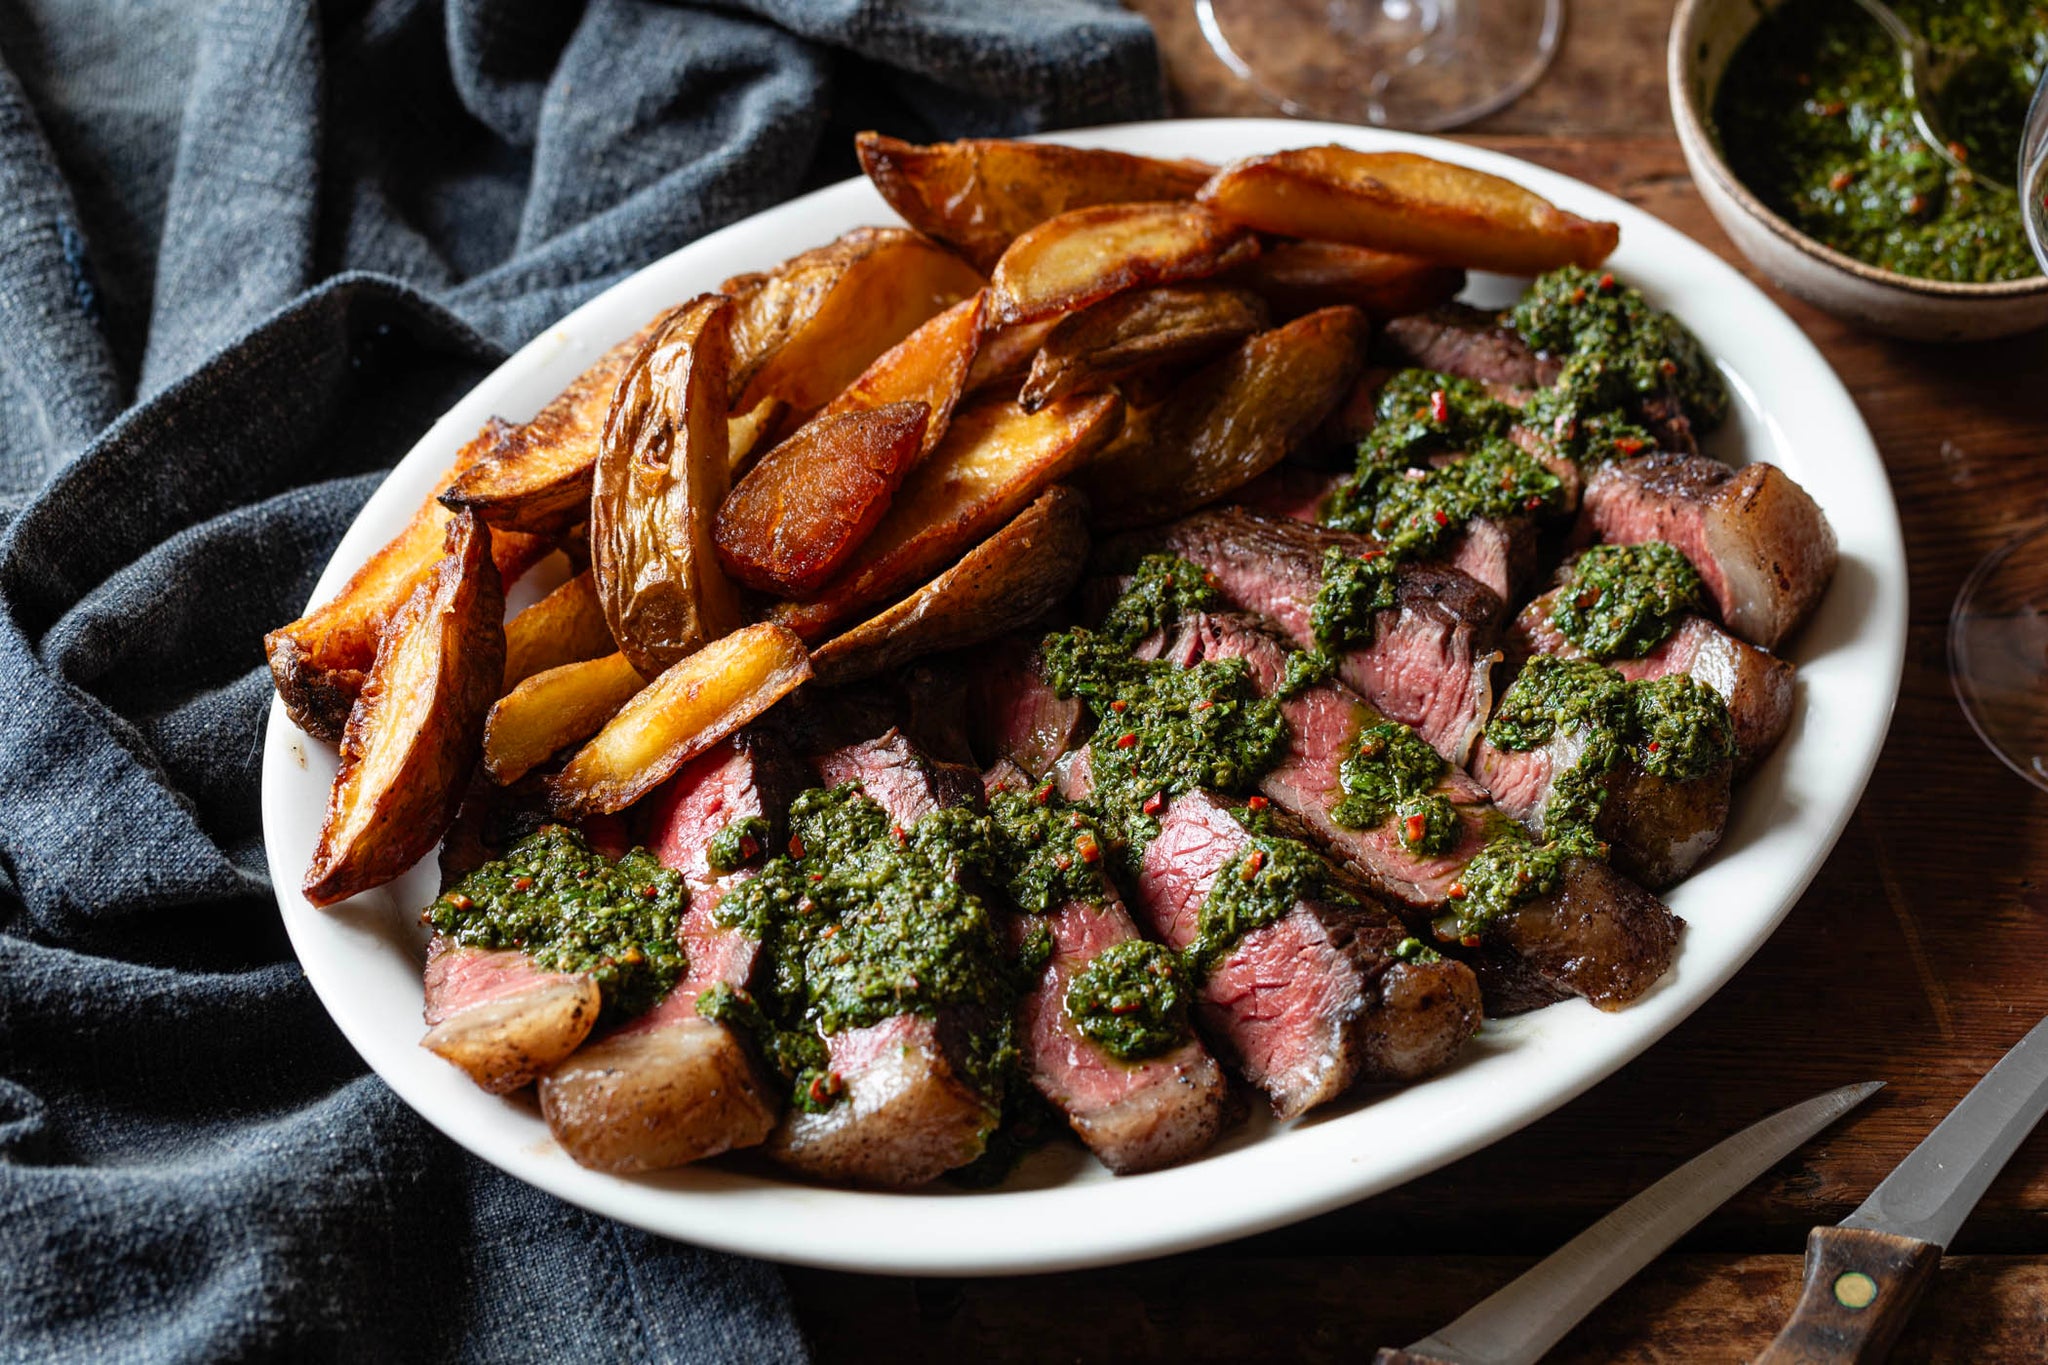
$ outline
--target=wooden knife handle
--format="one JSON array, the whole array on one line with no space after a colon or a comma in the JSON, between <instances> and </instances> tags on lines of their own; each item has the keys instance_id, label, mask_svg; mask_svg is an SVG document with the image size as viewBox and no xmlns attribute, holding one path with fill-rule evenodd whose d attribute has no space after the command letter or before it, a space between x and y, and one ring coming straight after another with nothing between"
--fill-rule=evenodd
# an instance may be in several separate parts
<instances>
[{"instance_id":1,"label":"wooden knife handle","mask_svg":"<svg viewBox=\"0 0 2048 1365\"><path fill-rule=\"evenodd\" d=\"M1808 1238L1802 1294L1788 1322L1755 1365L1842 1365L1880 1362L1888 1357L1919 1296L1941 1260L1941 1246L1872 1229L1815 1227Z\"/></svg>"}]
</instances>

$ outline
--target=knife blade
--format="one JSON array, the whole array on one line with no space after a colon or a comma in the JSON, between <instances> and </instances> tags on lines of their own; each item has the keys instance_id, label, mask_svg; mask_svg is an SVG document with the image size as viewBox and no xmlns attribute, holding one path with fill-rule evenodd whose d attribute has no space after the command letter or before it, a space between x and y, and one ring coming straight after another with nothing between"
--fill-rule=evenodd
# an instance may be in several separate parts
<instances>
[{"instance_id":1,"label":"knife blade","mask_svg":"<svg viewBox=\"0 0 2048 1365\"><path fill-rule=\"evenodd\" d=\"M1435 1361L1447 1365L1532 1365L1595 1307L1698 1222L1788 1154L1882 1087L1883 1082L1870 1082L1830 1091L1781 1111L1733 1135L1666 1176L1593 1224L1549 1257L1445 1327L1400 1351L1380 1350L1377 1365Z\"/></svg>"},{"instance_id":2,"label":"knife blade","mask_svg":"<svg viewBox=\"0 0 2048 1365\"><path fill-rule=\"evenodd\" d=\"M1846 1220L1834 1227L1816 1227L1809 1236L1801 1296L1788 1323L1757 1363L1880 1361L1889 1351L1946 1247L2003 1166L2048 1111L2048 1018L2026 1033Z\"/></svg>"}]
</instances>

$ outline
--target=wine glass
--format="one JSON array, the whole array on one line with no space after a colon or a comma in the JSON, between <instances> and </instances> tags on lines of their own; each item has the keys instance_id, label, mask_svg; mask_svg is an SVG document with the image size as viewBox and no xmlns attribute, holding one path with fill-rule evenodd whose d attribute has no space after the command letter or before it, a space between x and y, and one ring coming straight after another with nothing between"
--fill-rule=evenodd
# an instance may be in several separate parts
<instances>
[{"instance_id":1,"label":"wine glass","mask_svg":"<svg viewBox=\"0 0 2048 1365\"><path fill-rule=\"evenodd\" d=\"M1211 47L1233 72L1286 114L1434 132L1469 123L1505 106L1534 84L1554 55L1562 32L1564 0L1193 0L1197 19Z\"/></svg>"},{"instance_id":2,"label":"wine glass","mask_svg":"<svg viewBox=\"0 0 2048 1365\"><path fill-rule=\"evenodd\" d=\"M1984 743L2021 777L2048 791L2048 523L2043 523L1996 550L1974 569L1958 593L1950 618L1949 653L1951 679L1964 712ZM2048 273L2048 74L2044 77L2033 99L2022 141L2016 182L2030 244L2044 271Z\"/></svg>"}]
</instances>

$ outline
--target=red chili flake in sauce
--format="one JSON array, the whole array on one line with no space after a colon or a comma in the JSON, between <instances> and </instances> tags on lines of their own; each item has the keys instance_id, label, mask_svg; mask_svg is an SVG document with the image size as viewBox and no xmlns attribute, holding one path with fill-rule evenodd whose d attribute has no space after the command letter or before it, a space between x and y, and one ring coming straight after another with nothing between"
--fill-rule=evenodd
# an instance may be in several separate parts
<instances>
[{"instance_id":1,"label":"red chili flake in sauce","mask_svg":"<svg viewBox=\"0 0 2048 1365\"><path fill-rule=\"evenodd\" d=\"M1603 291L1612 291L1615 287L1616 281L1612 273L1603 273L1598 282L1599 288Z\"/></svg>"},{"instance_id":2,"label":"red chili flake in sauce","mask_svg":"<svg viewBox=\"0 0 2048 1365\"><path fill-rule=\"evenodd\" d=\"M1908 201L1906 207L1908 214L1916 217L1925 212L1928 202L1925 196L1915 193Z\"/></svg>"},{"instance_id":3,"label":"red chili flake in sauce","mask_svg":"<svg viewBox=\"0 0 2048 1365\"><path fill-rule=\"evenodd\" d=\"M1122 714L1127 708L1128 704L1126 700L1122 699L1116 699L1111 702L1110 709L1117 714Z\"/></svg>"},{"instance_id":4,"label":"red chili flake in sauce","mask_svg":"<svg viewBox=\"0 0 2048 1365\"><path fill-rule=\"evenodd\" d=\"M659 894L658 888L652 884L648 884L641 889L641 893L644 899L652 901L658 898Z\"/></svg>"},{"instance_id":5,"label":"red chili flake in sauce","mask_svg":"<svg viewBox=\"0 0 2048 1365\"><path fill-rule=\"evenodd\" d=\"M1648 442L1638 437L1629 436L1618 438L1614 443L1617 449L1628 455L1635 455L1647 447Z\"/></svg>"},{"instance_id":6,"label":"red chili flake in sauce","mask_svg":"<svg viewBox=\"0 0 2048 1365\"><path fill-rule=\"evenodd\" d=\"M1120 1001L1107 1007L1109 1012L1116 1015L1122 1015L1134 1012L1142 1007L1142 1001Z\"/></svg>"},{"instance_id":7,"label":"red chili flake in sauce","mask_svg":"<svg viewBox=\"0 0 2048 1365\"><path fill-rule=\"evenodd\" d=\"M1447 396L1442 389L1431 391L1429 403L1429 415L1435 422L1444 423L1449 420L1449 410Z\"/></svg>"},{"instance_id":8,"label":"red chili flake in sauce","mask_svg":"<svg viewBox=\"0 0 2048 1365\"><path fill-rule=\"evenodd\" d=\"M834 1071L813 1078L807 1090L812 1103L823 1104L843 1093L844 1083L842 1075L838 1071Z\"/></svg>"},{"instance_id":9,"label":"red chili flake in sauce","mask_svg":"<svg viewBox=\"0 0 2048 1365\"><path fill-rule=\"evenodd\" d=\"M1659 362L1659 370L1667 376L1676 375L1678 368L1676 362L1667 358Z\"/></svg>"},{"instance_id":10,"label":"red chili flake in sauce","mask_svg":"<svg viewBox=\"0 0 2048 1365\"><path fill-rule=\"evenodd\" d=\"M1423 814L1413 814L1405 818L1404 829L1406 841L1412 844L1420 843L1427 834L1427 820Z\"/></svg>"},{"instance_id":11,"label":"red chili flake in sauce","mask_svg":"<svg viewBox=\"0 0 2048 1365\"><path fill-rule=\"evenodd\" d=\"M1446 889L1446 895L1449 899L1458 900L1466 899L1468 892L1462 881L1454 881Z\"/></svg>"},{"instance_id":12,"label":"red chili flake in sauce","mask_svg":"<svg viewBox=\"0 0 2048 1365\"><path fill-rule=\"evenodd\" d=\"M1968 148L1960 142L1951 140L1947 144L1947 148L1956 161L1963 163L1968 163Z\"/></svg>"},{"instance_id":13,"label":"red chili flake in sauce","mask_svg":"<svg viewBox=\"0 0 2048 1365\"><path fill-rule=\"evenodd\" d=\"M739 849L743 861L749 861L758 856L760 849L758 841L751 836L742 836Z\"/></svg>"},{"instance_id":14,"label":"red chili flake in sauce","mask_svg":"<svg viewBox=\"0 0 2048 1365\"><path fill-rule=\"evenodd\" d=\"M1654 753L1660 751L1660 742L1652 740L1646 747L1648 752Z\"/></svg>"},{"instance_id":15,"label":"red chili flake in sauce","mask_svg":"<svg viewBox=\"0 0 2048 1365\"><path fill-rule=\"evenodd\" d=\"M1210 699L1204 699L1196 704L1192 709L1197 712L1205 711L1212 708L1216 703Z\"/></svg>"},{"instance_id":16,"label":"red chili flake in sauce","mask_svg":"<svg viewBox=\"0 0 2048 1365\"><path fill-rule=\"evenodd\" d=\"M1431 514L1432 519L1436 525L1440 527L1448 525L1450 519L1446 512L1441 509L1434 509Z\"/></svg>"},{"instance_id":17,"label":"red chili flake in sauce","mask_svg":"<svg viewBox=\"0 0 2048 1365\"><path fill-rule=\"evenodd\" d=\"M1246 858L1240 874L1241 880L1249 883L1263 867L1266 860L1264 849L1254 848Z\"/></svg>"},{"instance_id":18,"label":"red chili flake in sauce","mask_svg":"<svg viewBox=\"0 0 2048 1365\"><path fill-rule=\"evenodd\" d=\"M455 893L446 898L451 906L459 911L467 911L473 908L474 904L473 900L465 894Z\"/></svg>"},{"instance_id":19,"label":"red chili flake in sauce","mask_svg":"<svg viewBox=\"0 0 2048 1365\"><path fill-rule=\"evenodd\" d=\"M1035 793L1035 802L1041 806L1048 805L1054 792L1054 783L1048 780Z\"/></svg>"},{"instance_id":20,"label":"red chili flake in sauce","mask_svg":"<svg viewBox=\"0 0 2048 1365\"><path fill-rule=\"evenodd\" d=\"M1377 548L1373 548L1362 551L1358 556L1361 561L1369 561L1383 556L1387 551Z\"/></svg>"},{"instance_id":21,"label":"red chili flake in sauce","mask_svg":"<svg viewBox=\"0 0 2048 1365\"><path fill-rule=\"evenodd\" d=\"M1467 948L1477 948L1481 946L1482 940L1477 934L1467 934L1460 939L1460 943Z\"/></svg>"},{"instance_id":22,"label":"red chili flake in sauce","mask_svg":"<svg viewBox=\"0 0 2048 1365\"><path fill-rule=\"evenodd\" d=\"M1163 793L1155 792L1146 799L1142 806L1143 813L1149 816L1156 815L1163 809L1165 802Z\"/></svg>"},{"instance_id":23,"label":"red chili flake in sauce","mask_svg":"<svg viewBox=\"0 0 2048 1365\"><path fill-rule=\"evenodd\" d=\"M1076 851L1084 863L1092 865L1100 861L1101 853L1099 845L1092 836L1084 835L1076 841Z\"/></svg>"},{"instance_id":24,"label":"red chili flake in sauce","mask_svg":"<svg viewBox=\"0 0 2048 1365\"><path fill-rule=\"evenodd\" d=\"M1533 511L1543 507L1543 497L1533 495L1525 501L1525 509Z\"/></svg>"},{"instance_id":25,"label":"red chili flake in sauce","mask_svg":"<svg viewBox=\"0 0 2048 1365\"><path fill-rule=\"evenodd\" d=\"M1270 803L1267 798L1261 795L1254 795L1247 799L1247 808L1253 811L1261 811L1267 808Z\"/></svg>"},{"instance_id":26,"label":"red chili flake in sauce","mask_svg":"<svg viewBox=\"0 0 2048 1365\"><path fill-rule=\"evenodd\" d=\"M790 856L795 859L800 860L805 857L805 847L799 835L792 834L789 839L787 847Z\"/></svg>"},{"instance_id":27,"label":"red chili flake in sauce","mask_svg":"<svg viewBox=\"0 0 2048 1365\"><path fill-rule=\"evenodd\" d=\"M815 872L807 874L810 881L817 883L824 881L824 874Z\"/></svg>"},{"instance_id":28,"label":"red chili flake in sauce","mask_svg":"<svg viewBox=\"0 0 2048 1365\"><path fill-rule=\"evenodd\" d=\"M1834 191L1839 192L1847 188L1856 178L1854 172L1845 168L1834 173L1828 181L1829 188Z\"/></svg>"},{"instance_id":29,"label":"red chili flake in sauce","mask_svg":"<svg viewBox=\"0 0 2048 1365\"><path fill-rule=\"evenodd\" d=\"M900 844L906 842L907 838L906 830L899 824L892 826L891 835L894 840Z\"/></svg>"},{"instance_id":30,"label":"red chili flake in sauce","mask_svg":"<svg viewBox=\"0 0 2048 1365\"><path fill-rule=\"evenodd\" d=\"M1072 866L1072 858L1063 854L1055 856L1054 861L1057 868L1062 872L1070 870Z\"/></svg>"},{"instance_id":31,"label":"red chili flake in sauce","mask_svg":"<svg viewBox=\"0 0 2048 1365\"><path fill-rule=\"evenodd\" d=\"M513 879L511 885L514 890L521 892L529 891L534 884L532 877L523 875Z\"/></svg>"},{"instance_id":32,"label":"red chili flake in sauce","mask_svg":"<svg viewBox=\"0 0 2048 1365\"><path fill-rule=\"evenodd\" d=\"M1117 748L1126 750L1135 747L1139 740L1135 733L1127 732L1118 737L1115 743Z\"/></svg>"},{"instance_id":33,"label":"red chili flake in sauce","mask_svg":"<svg viewBox=\"0 0 2048 1365\"><path fill-rule=\"evenodd\" d=\"M1582 591L1575 600L1575 606L1581 610L1590 609L1600 601L1604 591L1596 586Z\"/></svg>"}]
</instances>

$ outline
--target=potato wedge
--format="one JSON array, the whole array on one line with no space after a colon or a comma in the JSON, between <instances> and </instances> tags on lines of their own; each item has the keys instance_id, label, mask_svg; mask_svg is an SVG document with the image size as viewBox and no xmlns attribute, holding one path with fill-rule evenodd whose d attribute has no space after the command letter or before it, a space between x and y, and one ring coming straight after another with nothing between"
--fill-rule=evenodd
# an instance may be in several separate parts
<instances>
[{"instance_id":1,"label":"potato wedge","mask_svg":"<svg viewBox=\"0 0 2048 1365\"><path fill-rule=\"evenodd\" d=\"M983 336L987 291L982 290L927 321L902 342L884 354L828 404L821 415L830 416L877 408L886 404L920 402L928 409L920 455L930 452L943 436L954 408L963 393Z\"/></svg>"},{"instance_id":2,"label":"potato wedge","mask_svg":"<svg viewBox=\"0 0 2048 1365\"><path fill-rule=\"evenodd\" d=\"M1116 295L1062 319L1047 336L1017 399L1026 412L1035 412L1047 402L1068 393L1101 388L1147 371L1204 360L1268 326L1267 308L1258 294L1193 285L1136 290Z\"/></svg>"},{"instance_id":3,"label":"potato wedge","mask_svg":"<svg viewBox=\"0 0 2048 1365\"><path fill-rule=\"evenodd\" d=\"M615 649L591 575L587 570L571 578L506 623L506 659L503 692L507 692L534 674L566 664L597 658Z\"/></svg>"},{"instance_id":4,"label":"potato wedge","mask_svg":"<svg viewBox=\"0 0 2048 1365\"><path fill-rule=\"evenodd\" d=\"M749 411L732 415L728 418L728 461L732 479L736 482L766 446L767 438L780 424L786 413L786 405L772 397L764 400Z\"/></svg>"},{"instance_id":5,"label":"potato wedge","mask_svg":"<svg viewBox=\"0 0 2048 1365\"><path fill-rule=\"evenodd\" d=\"M808 656L800 639L778 626L761 622L711 642L655 678L548 782L550 804L558 816L566 819L619 811L671 776L685 762L752 721L812 674Z\"/></svg>"},{"instance_id":6,"label":"potato wedge","mask_svg":"<svg viewBox=\"0 0 2048 1365\"><path fill-rule=\"evenodd\" d=\"M929 411L922 401L911 401L818 416L768 454L726 498L715 519L714 536L721 563L735 580L759 590L790 598L813 592L841 568L880 522L900 484L922 453Z\"/></svg>"},{"instance_id":7,"label":"potato wedge","mask_svg":"<svg viewBox=\"0 0 2048 1365\"><path fill-rule=\"evenodd\" d=\"M818 681L834 685L871 677L920 656L982 643L1036 620L1067 595L1080 579L1090 547L1083 497L1064 485L1054 485L1009 523L907 599L819 647L811 657Z\"/></svg>"},{"instance_id":8,"label":"potato wedge","mask_svg":"<svg viewBox=\"0 0 2048 1365\"><path fill-rule=\"evenodd\" d=\"M537 1080L577 1049L590 1033L601 1012L601 990L595 977L584 973L551 973L536 968L516 950L492 950L457 945L438 937L429 945L424 979L427 1031L420 1045L466 1072L476 1084L492 1094L509 1094Z\"/></svg>"},{"instance_id":9,"label":"potato wedge","mask_svg":"<svg viewBox=\"0 0 2048 1365\"><path fill-rule=\"evenodd\" d=\"M484 731L482 763L490 778L499 785L510 785L558 753L595 735L647 684L623 653L613 653L544 670L521 681L491 707Z\"/></svg>"},{"instance_id":10,"label":"potato wedge","mask_svg":"<svg viewBox=\"0 0 2048 1365\"><path fill-rule=\"evenodd\" d=\"M1014 403L995 398L973 402L959 410L944 442L904 481L883 521L840 574L815 597L778 606L771 617L809 640L817 640L857 613L925 581L1018 514L1052 484L1067 478L1115 436L1123 405L1115 394L1096 394L1056 400L1036 414L1026 414Z\"/></svg>"},{"instance_id":11,"label":"potato wedge","mask_svg":"<svg viewBox=\"0 0 2048 1365\"><path fill-rule=\"evenodd\" d=\"M1104 150L1005 140L971 140L918 145L866 131L855 139L862 168L888 202L911 226L960 250L978 269L988 272L1016 236L1049 218L1072 209L1102 204L1190 198L1215 168L1198 161L1169 161Z\"/></svg>"},{"instance_id":12,"label":"potato wedge","mask_svg":"<svg viewBox=\"0 0 2048 1365\"><path fill-rule=\"evenodd\" d=\"M440 496L453 509L472 508L493 530L555 535L587 517L592 473L602 433L618 382L658 325L652 323L609 350L527 422L497 425L493 446Z\"/></svg>"},{"instance_id":13,"label":"potato wedge","mask_svg":"<svg viewBox=\"0 0 2048 1365\"><path fill-rule=\"evenodd\" d=\"M986 325L966 381L965 392L970 395L994 386L1003 389L1003 397L1014 397L1045 338L1066 315L1057 314L1032 322L996 327Z\"/></svg>"},{"instance_id":14,"label":"potato wedge","mask_svg":"<svg viewBox=\"0 0 2048 1365\"><path fill-rule=\"evenodd\" d=\"M464 447L455 463L399 534L371 557L330 601L265 636L265 651L277 691L293 721L317 739L338 742L378 650L383 629L442 557L453 513L436 499L461 472L488 450L494 431L488 428ZM552 550L552 541L545 537L509 533L490 537L490 551L502 583L509 584Z\"/></svg>"},{"instance_id":15,"label":"potato wedge","mask_svg":"<svg viewBox=\"0 0 2048 1365\"><path fill-rule=\"evenodd\" d=\"M980 291L985 282L980 274L952 253L913 231L891 228L863 228L847 234L830 245L796 256L772 272L730 280L723 289L735 300L732 328L734 358L729 389L733 411L749 412L767 397L781 398L798 418L810 416L852 382L879 356L933 316Z\"/></svg>"},{"instance_id":16,"label":"potato wedge","mask_svg":"<svg viewBox=\"0 0 2048 1365\"><path fill-rule=\"evenodd\" d=\"M1065 212L1020 235L1005 252L991 275L990 321L999 326L1027 322L1085 306L1127 289L1209 277L1248 261L1258 255L1259 241L1243 228L1193 203L1106 204Z\"/></svg>"},{"instance_id":17,"label":"potato wedge","mask_svg":"<svg viewBox=\"0 0 2048 1365\"><path fill-rule=\"evenodd\" d=\"M1317 428L1347 395L1363 367L1368 328L1364 315L1349 306L1321 310L1248 340L1229 354L1185 379L1163 403L1134 415L1114 443L1074 480L1094 502L1094 523L1101 528L1122 528L1172 519L1229 492L1268 470Z\"/></svg>"},{"instance_id":18,"label":"potato wedge","mask_svg":"<svg viewBox=\"0 0 2048 1365\"><path fill-rule=\"evenodd\" d=\"M703 295L667 314L622 377L600 444L590 511L592 572L607 623L619 648L644 676L651 677L709 641L733 630L742 620L737 594L716 560L712 522L731 485L726 400L730 353L727 325L733 304L721 295Z\"/></svg>"},{"instance_id":19,"label":"potato wedge","mask_svg":"<svg viewBox=\"0 0 2048 1365\"><path fill-rule=\"evenodd\" d=\"M1588 220L1560 209L1511 181L1454 164L1406 152L1367 153L1331 144L1248 158L1225 167L1198 193L1198 200L1226 219L1260 231L1416 255L1447 265L1528 276L1569 264L1594 267L1617 246L1619 229L1615 223Z\"/></svg>"},{"instance_id":20,"label":"potato wedge","mask_svg":"<svg viewBox=\"0 0 2048 1365\"><path fill-rule=\"evenodd\" d=\"M451 518L443 556L392 619L348 720L340 745L340 764L303 889L313 905L329 905L397 877L430 851L452 820L477 760L486 715L503 676L505 642L501 580L490 553L490 531L470 512Z\"/></svg>"},{"instance_id":21,"label":"potato wedge","mask_svg":"<svg viewBox=\"0 0 2048 1365\"><path fill-rule=\"evenodd\" d=\"M1330 305L1349 304L1378 319L1426 311L1454 299L1465 286L1465 271L1414 256L1331 242L1284 240L1267 243L1260 256L1234 273L1227 282L1249 289L1262 296L1283 321Z\"/></svg>"}]
</instances>

